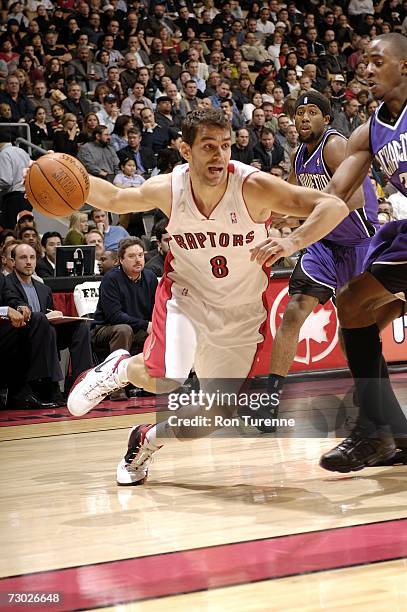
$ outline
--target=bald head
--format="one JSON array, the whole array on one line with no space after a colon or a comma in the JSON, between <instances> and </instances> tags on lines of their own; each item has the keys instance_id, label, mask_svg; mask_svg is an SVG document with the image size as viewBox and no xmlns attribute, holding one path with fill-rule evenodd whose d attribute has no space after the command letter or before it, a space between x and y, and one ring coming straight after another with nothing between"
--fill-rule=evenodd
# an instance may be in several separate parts
<instances>
[{"instance_id":1,"label":"bald head","mask_svg":"<svg viewBox=\"0 0 407 612\"><path fill-rule=\"evenodd\" d=\"M376 37L372 40L370 44L371 48L377 44L384 43L387 49L391 50L391 53L395 55L398 59L402 59L407 58L407 37L401 34L397 33L390 33L386 34L383 34Z\"/></svg>"}]
</instances>

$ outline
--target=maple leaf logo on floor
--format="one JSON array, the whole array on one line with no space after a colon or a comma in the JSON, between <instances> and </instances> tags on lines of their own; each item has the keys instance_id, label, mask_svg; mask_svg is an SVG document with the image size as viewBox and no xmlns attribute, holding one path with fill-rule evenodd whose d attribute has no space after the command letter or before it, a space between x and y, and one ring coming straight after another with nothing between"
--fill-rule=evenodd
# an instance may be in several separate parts
<instances>
[{"instance_id":1,"label":"maple leaf logo on floor","mask_svg":"<svg viewBox=\"0 0 407 612\"><path fill-rule=\"evenodd\" d=\"M317 309L313 311L303 325L300 331L297 353L295 356L295 362L306 364L317 362L322 360L333 351L337 343L337 339L338 323L335 314L335 308L331 301L322 306L317 306ZM275 297L271 305L270 314L270 330L274 339L277 328L280 323L287 303L289 298L288 293L288 288L285 288Z\"/></svg>"},{"instance_id":2,"label":"maple leaf logo on floor","mask_svg":"<svg viewBox=\"0 0 407 612\"><path fill-rule=\"evenodd\" d=\"M311 354L310 347L310 340L320 343L329 341L326 333L325 328L330 322L332 312L331 312L322 308L319 311L311 313L302 326L300 331L299 342L306 340L306 354L305 359L306 363L310 363Z\"/></svg>"}]
</instances>

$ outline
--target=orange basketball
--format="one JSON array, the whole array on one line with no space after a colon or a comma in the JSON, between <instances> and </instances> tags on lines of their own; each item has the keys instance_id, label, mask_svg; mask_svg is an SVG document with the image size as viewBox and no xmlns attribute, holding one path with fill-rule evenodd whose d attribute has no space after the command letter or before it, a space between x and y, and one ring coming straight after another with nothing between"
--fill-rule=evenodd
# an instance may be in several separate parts
<instances>
[{"instance_id":1,"label":"orange basketball","mask_svg":"<svg viewBox=\"0 0 407 612\"><path fill-rule=\"evenodd\" d=\"M26 195L32 206L44 215L52 217L68 216L82 207L88 196L90 183L88 174L84 166L76 158L64 153L50 153L41 157L33 163L27 174L25 182Z\"/></svg>"}]
</instances>

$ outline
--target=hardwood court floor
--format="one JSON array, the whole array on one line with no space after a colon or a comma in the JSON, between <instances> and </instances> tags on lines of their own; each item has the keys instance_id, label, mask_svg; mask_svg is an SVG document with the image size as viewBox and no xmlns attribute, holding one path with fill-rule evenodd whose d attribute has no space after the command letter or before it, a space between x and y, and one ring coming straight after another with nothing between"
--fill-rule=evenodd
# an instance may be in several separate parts
<instances>
[{"instance_id":1,"label":"hardwood court floor","mask_svg":"<svg viewBox=\"0 0 407 612\"><path fill-rule=\"evenodd\" d=\"M48 610L100 609L125 610L345 610L406 610L407 592L407 466L368 469L349 475L331 474L318 467L319 454L333 446L334 440L314 437L322 419L310 419L326 400L327 392L334 397L340 381L325 384L324 396L317 394L315 385L297 384L286 402L285 411L308 424L301 437L249 436L245 431L240 438L220 436L191 443L170 443L157 453L147 486L120 488L115 485L115 467L124 450L128 425L151 421L155 414L139 414L157 408L151 400L114 408L116 416L109 416L109 405L85 419L70 419L64 409L57 414L42 415L40 423L35 424L35 415L5 415L0 426L1 489L0 524L2 551L0 558L0 609L22 609L26 606L6 606L4 592L62 592L63 602L34 608ZM407 404L406 378L398 377L397 394Z\"/></svg>"}]
</instances>

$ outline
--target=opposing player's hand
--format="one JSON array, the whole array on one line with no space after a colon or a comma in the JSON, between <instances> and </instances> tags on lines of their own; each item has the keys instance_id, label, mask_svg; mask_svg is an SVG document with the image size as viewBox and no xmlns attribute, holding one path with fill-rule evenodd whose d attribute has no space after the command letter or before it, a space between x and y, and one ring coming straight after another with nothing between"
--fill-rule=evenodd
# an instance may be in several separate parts
<instances>
[{"instance_id":1,"label":"opposing player's hand","mask_svg":"<svg viewBox=\"0 0 407 612\"><path fill-rule=\"evenodd\" d=\"M26 325L23 314L14 309L15 308L8 307L8 317L12 326L18 328L23 327Z\"/></svg>"},{"instance_id":2,"label":"opposing player's hand","mask_svg":"<svg viewBox=\"0 0 407 612\"><path fill-rule=\"evenodd\" d=\"M283 257L288 257L293 254L296 250L292 240L289 238L268 238L257 245L251 250L251 260L262 266L265 264L267 267L271 267L278 260Z\"/></svg>"},{"instance_id":3,"label":"opposing player's hand","mask_svg":"<svg viewBox=\"0 0 407 612\"><path fill-rule=\"evenodd\" d=\"M277 229L281 229L284 227L297 228L300 224L299 219L295 217L289 217L284 216L282 217L273 217L271 226Z\"/></svg>"}]
</instances>

